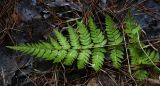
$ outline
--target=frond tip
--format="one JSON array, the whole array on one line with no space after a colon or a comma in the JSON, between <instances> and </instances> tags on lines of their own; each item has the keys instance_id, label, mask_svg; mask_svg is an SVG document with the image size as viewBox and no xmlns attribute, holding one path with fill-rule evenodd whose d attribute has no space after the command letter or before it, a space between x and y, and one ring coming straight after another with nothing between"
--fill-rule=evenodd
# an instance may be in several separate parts
<instances>
[{"instance_id":1,"label":"frond tip","mask_svg":"<svg viewBox=\"0 0 160 86\"><path fill-rule=\"evenodd\" d=\"M41 57L47 60L53 60L56 55L57 57L57 50L51 50L46 48L45 50L43 47L38 47L36 46L41 46L41 44L31 44L33 45L29 44L22 44L18 46L7 46L8 48L16 50L25 54L26 54L37 57Z\"/></svg>"}]
</instances>

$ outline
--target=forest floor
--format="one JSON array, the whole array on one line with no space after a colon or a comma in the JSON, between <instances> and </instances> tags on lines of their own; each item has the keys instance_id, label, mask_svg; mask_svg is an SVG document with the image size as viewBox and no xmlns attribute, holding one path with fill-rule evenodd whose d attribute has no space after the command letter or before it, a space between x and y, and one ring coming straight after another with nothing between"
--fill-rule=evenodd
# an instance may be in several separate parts
<instances>
[{"instance_id":1,"label":"forest floor","mask_svg":"<svg viewBox=\"0 0 160 86\"><path fill-rule=\"evenodd\" d=\"M68 24L74 24L78 20L83 20L86 24L89 16L93 17L96 23L99 27L104 28L104 19L107 14L112 16L117 22L120 28L126 16L128 11L131 11L132 16L134 17L138 24L142 27L143 31L152 45L156 50L160 49L159 39L160 41L160 0L0 0L0 86L136 86L134 85L143 86L160 86L159 74L152 74L152 70L153 69L149 69L151 74L148 78L143 81L139 81L128 76L127 67L121 70L117 70L113 68L110 61L106 61L103 68L103 71L97 73L89 68L82 70L77 70L76 67L67 67L61 64L53 64L52 61L46 61L42 59L37 59L30 56L22 54L6 48L6 46L11 45L16 45L21 43L25 43L36 42L42 40L47 40L48 36L53 35L52 30L56 28L60 30L65 33L66 28Z\"/></svg>"}]
</instances>

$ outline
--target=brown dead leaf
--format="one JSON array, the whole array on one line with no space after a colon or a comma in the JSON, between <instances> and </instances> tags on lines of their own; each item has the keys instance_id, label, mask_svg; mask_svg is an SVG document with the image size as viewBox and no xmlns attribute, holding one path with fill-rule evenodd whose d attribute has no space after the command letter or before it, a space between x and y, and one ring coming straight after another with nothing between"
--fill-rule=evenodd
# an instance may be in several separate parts
<instances>
[{"instance_id":1,"label":"brown dead leaf","mask_svg":"<svg viewBox=\"0 0 160 86\"><path fill-rule=\"evenodd\" d=\"M22 19L20 15L15 12L11 15L12 21L12 22L16 24L20 24L21 23L21 19Z\"/></svg>"},{"instance_id":2,"label":"brown dead leaf","mask_svg":"<svg viewBox=\"0 0 160 86\"><path fill-rule=\"evenodd\" d=\"M90 79L87 85L88 86L99 86L98 81L96 77L95 77L91 79Z\"/></svg>"}]
</instances>

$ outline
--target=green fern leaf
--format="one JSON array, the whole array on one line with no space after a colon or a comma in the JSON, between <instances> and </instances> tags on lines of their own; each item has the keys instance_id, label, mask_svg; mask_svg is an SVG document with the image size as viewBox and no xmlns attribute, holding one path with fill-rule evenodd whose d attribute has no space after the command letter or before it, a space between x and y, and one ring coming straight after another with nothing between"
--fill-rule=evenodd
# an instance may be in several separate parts
<instances>
[{"instance_id":1,"label":"green fern leaf","mask_svg":"<svg viewBox=\"0 0 160 86\"><path fill-rule=\"evenodd\" d=\"M120 45L121 42L122 44L123 38L124 37L122 37L120 32L114 27L109 25L108 22L108 20L111 18L107 19L106 20L106 26L107 24L106 28L108 40L109 41L108 44L113 45Z\"/></svg>"},{"instance_id":2,"label":"green fern leaf","mask_svg":"<svg viewBox=\"0 0 160 86\"><path fill-rule=\"evenodd\" d=\"M82 52L80 52L78 57L77 59L78 61L77 60L77 65L78 69L83 69L89 60L91 53L91 51L87 49L83 50L80 51Z\"/></svg>"},{"instance_id":3,"label":"green fern leaf","mask_svg":"<svg viewBox=\"0 0 160 86\"><path fill-rule=\"evenodd\" d=\"M62 48L58 42L54 39L51 37L49 37L51 45L55 48L54 49L60 50Z\"/></svg>"},{"instance_id":4,"label":"green fern leaf","mask_svg":"<svg viewBox=\"0 0 160 86\"><path fill-rule=\"evenodd\" d=\"M113 65L113 67L117 68L118 69L119 69L122 63L121 59L123 59L123 54L122 50L117 49L113 49L112 51L111 49L111 54L110 55Z\"/></svg>"},{"instance_id":5,"label":"green fern leaf","mask_svg":"<svg viewBox=\"0 0 160 86\"><path fill-rule=\"evenodd\" d=\"M78 28L80 40L82 46L82 50L83 49L91 48L93 46L93 42L92 44L90 34L84 24L78 21L77 22Z\"/></svg>"},{"instance_id":6,"label":"green fern leaf","mask_svg":"<svg viewBox=\"0 0 160 86\"><path fill-rule=\"evenodd\" d=\"M105 38L102 32L103 31L99 31L101 30L97 28L95 23L94 23L92 18L90 16L89 21L89 25L91 33L91 38L93 42L95 47L102 47L106 44L107 40L103 39Z\"/></svg>"},{"instance_id":7,"label":"green fern leaf","mask_svg":"<svg viewBox=\"0 0 160 86\"><path fill-rule=\"evenodd\" d=\"M30 44L22 44L18 46L7 46L8 48L16 50L25 54L28 54L32 56L38 57L42 57L47 60L51 60L54 59L57 54L57 50L52 50L54 51L47 49L41 48L37 48L34 46Z\"/></svg>"},{"instance_id":8,"label":"green fern leaf","mask_svg":"<svg viewBox=\"0 0 160 86\"><path fill-rule=\"evenodd\" d=\"M69 51L67 55L65 61L64 59L64 64L67 65L72 65L73 61L77 58L78 54L77 50L72 49L72 50Z\"/></svg>"},{"instance_id":9,"label":"green fern leaf","mask_svg":"<svg viewBox=\"0 0 160 86\"><path fill-rule=\"evenodd\" d=\"M55 50L53 51L47 56L46 57L47 60L54 60L58 54L58 50ZM46 50L46 52L47 52L47 51Z\"/></svg>"},{"instance_id":10,"label":"green fern leaf","mask_svg":"<svg viewBox=\"0 0 160 86\"><path fill-rule=\"evenodd\" d=\"M148 73L146 70L140 69L134 72L134 77L141 81L142 79L143 81L146 77L147 79Z\"/></svg>"},{"instance_id":11,"label":"green fern leaf","mask_svg":"<svg viewBox=\"0 0 160 86\"><path fill-rule=\"evenodd\" d=\"M60 50L57 55L58 56L54 59L53 63L57 63L62 61L65 57L67 55L67 51L65 50Z\"/></svg>"},{"instance_id":12,"label":"green fern leaf","mask_svg":"<svg viewBox=\"0 0 160 86\"><path fill-rule=\"evenodd\" d=\"M54 49L54 47L48 43L44 42L40 42L42 43L38 43L42 46L41 47L43 46L44 49ZM39 46L39 45L38 44L38 46Z\"/></svg>"},{"instance_id":13,"label":"green fern leaf","mask_svg":"<svg viewBox=\"0 0 160 86\"><path fill-rule=\"evenodd\" d=\"M141 64L152 64L152 62L155 62L159 60L159 53L155 52L155 51L145 50L146 54L144 53L142 54L142 57L140 61L141 61ZM153 61L151 62L151 61ZM147 55L146 55L147 54Z\"/></svg>"},{"instance_id":14,"label":"green fern leaf","mask_svg":"<svg viewBox=\"0 0 160 86\"><path fill-rule=\"evenodd\" d=\"M130 38L131 38L131 42L138 42L139 40L138 39L138 35L140 35L141 31L141 27L138 25L137 24L134 19L134 18L128 15L125 21L126 27L125 31Z\"/></svg>"},{"instance_id":15,"label":"green fern leaf","mask_svg":"<svg viewBox=\"0 0 160 86\"><path fill-rule=\"evenodd\" d=\"M111 30L109 32L112 31L111 33L115 32L113 31L112 30L114 30L116 29L116 26L114 25L116 25L113 21L111 17L108 15L107 15L105 20L106 30Z\"/></svg>"},{"instance_id":16,"label":"green fern leaf","mask_svg":"<svg viewBox=\"0 0 160 86\"><path fill-rule=\"evenodd\" d=\"M106 51L104 48L97 48L93 50L92 57L92 66L95 71L99 71L101 69L104 62L105 55L103 54L107 52Z\"/></svg>"},{"instance_id":17,"label":"green fern leaf","mask_svg":"<svg viewBox=\"0 0 160 86\"><path fill-rule=\"evenodd\" d=\"M100 47L104 47L105 43L106 45L107 40L104 39L104 35L103 35L102 31L99 31L101 30L97 28L95 23L94 23L92 18L90 16L89 21L89 26L91 33L90 31L91 35L91 38L94 44L94 48L95 47L97 48L93 49L92 54L92 66L95 71L97 71L101 69L104 61L105 55L103 54L107 51L103 48L98 48Z\"/></svg>"},{"instance_id":18,"label":"green fern leaf","mask_svg":"<svg viewBox=\"0 0 160 86\"><path fill-rule=\"evenodd\" d=\"M24 44L28 47L31 47L43 49L53 49L55 48L51 45L49 43L40 41L41 42L35 43L28 43Z\"/></svg>"},{"instance_id":19,"label":"green fern leaf","mask_svg":"<svg viewBox=\"0 0 160 86\"><path fill-rule=\"evenodd\" d=\"M109 42L108 43L109 45L113 45L114 46L109 47L111 48L110 56L114 67L116 68L120 68L122 61L121 61L123 58L123 50L121 46L120 46L123 41L123 37L122 37L120 32L119 31L116 27L114 22L113 21L110 16L107 16L106 19L105 24L106 22L106 26L107 38ZM118 45L118 46L115 47L114 45Z\"/></svg>"},{"instance_id":20,"label":"green fern leaf","mask_svg":"<svg viewBox=\"0 0 160 86\"><path fill-rule=\"evenodd\" d=\"M61 45L63 49L69 49L70 48L70 44L68 43L67 38L62 35L62 33L58 32L60 31L54 30L54 32L58 40L60 45Z\"/></svg>"},{"instance_id":21,"label":"green fern leaf","mask_svg":"<svg viewBox=\"0 0 160 86\"><path fill-rule=\"evenodd\" d=\"M68 26L68 36L64 36L60 31L54 30L54 33L56 37L56 39L49 37L49 43L45 42L21 44L17 46L6 46L9 48L16 50L25 54L28 54L35 57L42 58L46 60L53 60L53 63L60 62L61 62L66 65L72 65L75 60L77 60L77 65L78 69L81 69L86 67L86 65L91 63L92 68L96 71L98 71L102 68L104 61L106 50L109 50L111 60L114 67L118 69L121 67L124 53L123 52L123 44L122 46L123 41L123 37L121 32L117 29L116 25L110 16L107 16L105 21L106 25L106 30L105 28L106 33L103 32L97 27L92 18L89 18L89 29L82 23L78 21L77 22L77 31L70 26ZM129 51L129 57L131 57L129 60L131 59L131 64L137 65L141 66L141 64L146 65L151 64L152 66L153 62L159 61L159 55L156 51L152 51L145 48L143 49L147 52L145 54L141 48L142 46L143 48L145 44L140 42L139 38L138 38L141 32L141 28L135 22L132 17L128 18L125 22L126 26L124 31L128 39L126 39L133 43L126 44ZM148 73L143 69L138 69L138 68L134 70L134 74L136 78L142 80L147 77ZM106 49L104 48L106 44L110 45ZM105 39L105 33L107 39Z\"/></svg>"},{"instance_id":22,"label":"green fern leaf","mask_svg":"<svg viewBox=\"0 0 160 86\"><path fill-rule=\"evenodd\" d=\"M125 30L124 30L128 37L129 37L129 41L133 43L131 44L129 44L129 50L131 58L131 64L138 65L148 65L152 64L153 66L153 62L158 61L159 59L159 53L155 52L156 51L151 51L143 48L145 45L145 44L140 41L138 37L140 36L141 31L141 27L138 25L137 24L133 18L134 17L132 17L128 15L127 19L125 20L126 28ZM135 78L137 78L139 80L143 80L148 77L148 72L146 70L137 68L134 73ZM142 51L142 47L143 49Z\"/></svg>"},{"instance_id":23,"label":"green fern leaf","mask_svg":"<svg viewBox=\"0 0 160 86\"><path fill-rule=\"evenodd\" d=\"M80 49L81 48L78 35L70 25L68 28L68 30L70 41L72 47L73 45L73 49Z\"/></svg>"},{"instance_id":24,"label":"green fern leaf","mask_svg":"<svg viewBox=\"0 0 160 86\"><path fill-rule=\"evenodd\" d=\"M137 34L141 31L139 29L141 28L135 24L137 23L133 23L132 21L131 25L129 22L128 27L126 30L126 32L129 36L131 41L135 43L130 44L129 47L130 54L131 58L131 64L137 64L135 65L146 64L150 64L152 63L151 60L154 62L154 61L158 61L159 59L159 54L154 51L146 50L145 48L145 52L141 49L141 45L142 47L146 45L145 44L141 42L140 43L139 45L138 35L140 34ZM133 25L135 28L132 28ZM131 20L130 18L129 20Z\"/></svg>"}]
</instances>

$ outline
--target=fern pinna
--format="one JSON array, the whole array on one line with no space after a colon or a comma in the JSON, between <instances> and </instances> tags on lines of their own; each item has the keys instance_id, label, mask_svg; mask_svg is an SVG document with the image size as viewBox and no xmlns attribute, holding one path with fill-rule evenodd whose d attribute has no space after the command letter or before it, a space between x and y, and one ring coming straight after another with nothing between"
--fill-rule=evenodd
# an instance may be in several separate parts
<instances>
[{"instance_id":1,"label":"fern pinna","mask_svg":"<svg viewBox=\"0 0 160 86\"><path fill-rule=\"evenodd\" d=\"M77 65L78 69L83 69L88 64L96 71L100 70L104 64L105 54L109 52L110 56L114 68L120 69L121 66L126 53L124 53L123 41L123 37L121 32L117 29L116 25L110 16L106 16L105 24L106 26L105 32L103 32L97 27L92 18L89 18L88 29L84 24L79 21L77 21L77 27L75 30L72 26L68 25L68 36L64 36L62 33L55 29L54 31L55 37L49 37L49 42L43 42L33 43L21 44L17 46L7 46L7 47L21 52L25 54L29 54L30 55L38 58L42 58L48 60L53 60L53 63L62 62L66 65L71 65L74 63L73 62L77 61ZM140 26L136 24L132 17L127 17L126 21L125 22L125 28L124 30L126 38L128 38L129 43L127 45L127 50L129 50L129 55L131 64L127 64L130 65L153 65L154 62L159 61L159 55L156 51L152 51L145 48L145 44L143 43L139 40L139 36L141 32L141 30ZM135 77L141 80L147 77L148 73L143 67L139 67L135 69L133 69L133 73ZM108 47L104 45L109 45Z\"/></svg>"}]
</instances>

